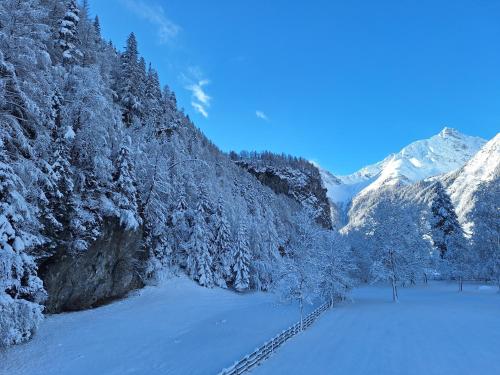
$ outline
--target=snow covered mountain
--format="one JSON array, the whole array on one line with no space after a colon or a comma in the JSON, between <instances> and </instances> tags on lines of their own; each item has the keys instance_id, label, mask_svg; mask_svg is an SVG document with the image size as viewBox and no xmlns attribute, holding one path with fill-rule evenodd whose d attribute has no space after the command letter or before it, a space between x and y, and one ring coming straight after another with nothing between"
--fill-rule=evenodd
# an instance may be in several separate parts
<instances>
[{"instance_id":1,"label":"snow covered mountain","mask_svg":"<svg viewBox=\"0 0 500 375\"><path fill-rule=\"evenodd\" d=\"M482 138L465 135L454 129L445 127L440 133L428 139L416 141L405 147L397 153L390 155L380 162L368 166L350 175L337 177L322 169L323 182L328 191L329 198L336 206L345 210L354 198L365 195L382 187L413 183L429 177L453 171L461 167L479 151L486 141Z\"/></svg>"},{"instance_id":2,"label":"snow covered mountain","mask_svg":"<svg viewBox=\"0 0 500 375\"><path fill-rule=\"evenodd\" d=\"M443 179L448 186L447 190L455 206L457 214L465 229L469 231L471 224L468 214L473 210L477 200L476 196L479 190L483 187L490 190L494 189L499 190L500 176L500 132L494 138L484 145L482 149L459 170L448 175ZM498 204L498 198L496 203Z\"/></svg>"}]
</instances>

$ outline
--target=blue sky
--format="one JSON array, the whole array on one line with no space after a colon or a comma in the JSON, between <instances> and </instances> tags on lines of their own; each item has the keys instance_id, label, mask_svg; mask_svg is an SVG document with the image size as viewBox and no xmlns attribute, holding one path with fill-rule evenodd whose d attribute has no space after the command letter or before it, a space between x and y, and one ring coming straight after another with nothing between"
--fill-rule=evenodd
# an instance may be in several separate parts
<instances>
[{"instance_id":1,"label":"blue sky","mask_svg":"<svg viewBox=\"0 0 500 375\"><path fill-rule=\"evenodd\" d=\"M293 154L313 160L335 173L346 174L395 152L412 141L436 134L445 126L453 127L465 133L490 138L500 129L500 1L486 0L413 1L401 0L356 1L224 0L90 0L91 11L99 15L104 36L121 49L130 31L136 32L140 53L158 69L162 82L175 90L179 103L208 137L224 150L268 150Z\"/></svg>"}]
</instances>

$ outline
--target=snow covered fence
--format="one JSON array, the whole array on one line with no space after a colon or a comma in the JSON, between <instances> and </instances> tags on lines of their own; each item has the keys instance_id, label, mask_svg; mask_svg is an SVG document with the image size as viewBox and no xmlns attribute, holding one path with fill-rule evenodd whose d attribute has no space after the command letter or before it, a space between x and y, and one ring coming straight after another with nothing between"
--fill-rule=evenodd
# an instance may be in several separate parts
<instances>
[{"instance_id":1,"label":"snow covered fence","mask_svg":"<svg viewBox=\"0 0 500 375\"><path fill-rule=\"evenodd\" d=\"M240 360L236 362L230 367L222 370L218 375L237 375L242 374L258 365L266 359L278 348L292 337L301 331L301 323L300 321L282 332L269 341L265 343L250 354L247 355ZM330 307L330 303L328 302L320 306L304 318L302 324L303 330L307 329L320 315Z\"/></svg>"}]
</instances>

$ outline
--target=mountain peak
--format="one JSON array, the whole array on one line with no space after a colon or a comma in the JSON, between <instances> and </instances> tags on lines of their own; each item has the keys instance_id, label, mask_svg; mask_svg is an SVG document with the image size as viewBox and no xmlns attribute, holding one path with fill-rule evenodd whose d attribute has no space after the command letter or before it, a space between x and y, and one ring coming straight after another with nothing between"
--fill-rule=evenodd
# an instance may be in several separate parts
<instances>
[{"instance_id":1,"label":"mountain peak","mask_svg":"<svg viewBox=\"0 0 500 375\"><path fill-rule=\"evenodd\" d=\"M384 186L392 186L417 182L426 178L450 172L461 167L480 150L487 141L481 138L466 135L451 127L444 127L440 133L427 139L416 141L403 148L399 152L391 154L383 160L377 163L363 168L357 172L348 176L337 176L340 183L336 182L332 179L324 178L325 185L327 185L328 195L333 202L341 202L345 205L356 196L360 196Z\"/></svg>"},{"instance_id":2,"label":"mountain peak","mask_svg":"<svg viewBox=\"0 0 500 375\"><path fill-rule=\"evenodd\" d=\"M450 127L447 127L445 126L438 135L444 138L449 137L453 137L460 138L464 136L462 133L455 129Z\"/></svg>"}]
</instances>

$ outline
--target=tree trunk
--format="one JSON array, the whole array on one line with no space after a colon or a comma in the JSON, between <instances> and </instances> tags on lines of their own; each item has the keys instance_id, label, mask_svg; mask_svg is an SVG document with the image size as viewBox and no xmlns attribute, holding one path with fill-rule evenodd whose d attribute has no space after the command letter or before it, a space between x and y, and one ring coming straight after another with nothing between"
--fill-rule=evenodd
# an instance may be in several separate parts
<instances>
[{"instance_id":1,"label":"tree trunk","mask_svg":"<svg viewBox=\"0 0 500 375\"><path fill-rule=\"evenodd\" d=\"M427 284L428 282L427 274L424 272L424 283Z\"/></svg>"},{"instance_id":2,"label":"tree trunk","mask_svg":"<svg viewBox=\"0 0 500 375\"><path fill-rule=\"evenodd\" d=\"M463 290L463 278L461 277L459 277L459 292L462 292Z\"/></svg>"},{"instance_id":3,"label":"tree trunk","mask_svg":"<svg viewBox=\"0 0 500 375\"><path fill-rule=\"evenodd\" d=\"M301 298L300 300L300 329L302 332L303 328L303 302Z\"/></svg>"},{"instance_id":4,"label":"tree trunk","mask_svg":"<svg viewBox=\"0 0 500 375\"><path fill-rule=\"evenodd\" d=\"M393 295L393 302L398 302L397 287L394 278L391 278L391 282Z\"/></svg>"}]
</instances>

